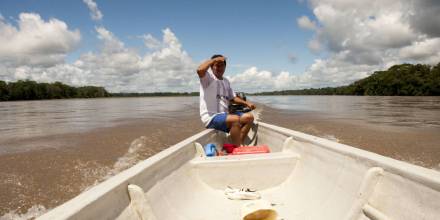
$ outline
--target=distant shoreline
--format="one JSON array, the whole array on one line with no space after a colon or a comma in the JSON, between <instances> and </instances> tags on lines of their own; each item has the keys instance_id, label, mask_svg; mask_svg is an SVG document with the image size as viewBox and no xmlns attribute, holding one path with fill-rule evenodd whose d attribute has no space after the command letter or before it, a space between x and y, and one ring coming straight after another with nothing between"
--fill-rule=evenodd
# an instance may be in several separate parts
<instances>
[{"instance_id":1,"label":"distant shoreline","mask_svg":"<svg viewBox=\"0 0 440 220\"><path fill-rule=\"evenodd\" d=\"M419 64L408 64L394 65L387 70L374 72L372 75L354 82L349 85L335 87L313 88L297 90L288 90L248 93L248 95L253 95L257 96L266 95L333 95L356 96L440 96L440 63L434 66ZM20 80L16 82L5 82L0 80L0 101L29 100L63 99L76 98L122 97L156 97L179 96L199 96L199 92L129 92L110 93L104 87L94 86L86 86L76 87L64 84L60 82L48 83L40 83L29 80Z\"/></svg>"},{"instance_id":2,"label":"distant shoreline","mask_svg":"<svg viewBox=\"0 0 440 220\"><path fill-rule=\"evenodd\" d=\"M198 95L144 95L122 96L118 96L96 97L83 97L67 98L45 99L29 99L9 100L5 101L0 99L0 103L12 102L33 101L45 101L68 100L89 99L98 99L119 98L144 98L148 97L152 98L171 97L197 97L200 95L196 94ZM322 95L312 94L314 95L308 94L300 94L296 95L284 94L245 94L248 96L342 96L351 96L356 97L360 95ZM412 95L407 95L409 96L393 96L396 97L417 97ZM425 97L438 97L438 95L433 95L431 96L422 96ZM392 96L375 96L378 97L394 97ZM376 97L374 96L369 96L372 97Z\"/></svg>"},{"instance_id":3,"label":"distant shoreline","mask_svg":"<svg viewBox=\"0 0 440 220\"><path fill-rule=\"evenodd\" d=\"M37 99L28 99L6 100L0 100L0 103L4 102L8 102L31 101L37 101L60 100L66 100L87 99L91 99L114 98L135 98L150 97L154 98L167 97L198 97L200 94L180 94L158 95L154 94L130 95L117 95L113 96L110 92L110 96L100 97L83 97L63 98L59 98ZM258 93L256 94L248 93L244 93L248 96L354 96L352 97L361 96L366 96L375 97L373 96L382 97L393 97L393 95L345 95L323 94L275 94L277 93L271 94L262 94ZM415 97L415 95L398 95L400 96L395 95L394 97ZM422 97L436 97L439 95L425 95Z\"/></svg>"},{"instance_id":4,"label":"distant shoreline","mask_svg":"<svg viewBox=\"0 0 440 220\"><path fill-rule=\"evenodd\" d=\"M171 97L180 96L199 96L199 92L158 92L154 92L152 93L110 93L110 96L113 97L160 97L173 96Z\"/></svg>"}]
</instances>

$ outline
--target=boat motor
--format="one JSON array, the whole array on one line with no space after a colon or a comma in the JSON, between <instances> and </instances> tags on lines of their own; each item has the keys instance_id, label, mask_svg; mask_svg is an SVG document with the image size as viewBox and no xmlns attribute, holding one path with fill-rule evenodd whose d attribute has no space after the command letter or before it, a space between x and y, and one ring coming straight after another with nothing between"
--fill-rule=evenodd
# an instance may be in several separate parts
<instances>
[{"instance_id":1,"label":"boat motor","mask_svg":"<svg viewBox=\"0 0 440 220\"><path fill-rule=\"evenodd\" d=\"M229 106L229 113L234 113L239 112L244 113L252 111L253 110L246 106L241 104L231 103ZM246 101L246 96L244 92L237 92L236 95L245 101Z\"/></svg>"}]
</instances>

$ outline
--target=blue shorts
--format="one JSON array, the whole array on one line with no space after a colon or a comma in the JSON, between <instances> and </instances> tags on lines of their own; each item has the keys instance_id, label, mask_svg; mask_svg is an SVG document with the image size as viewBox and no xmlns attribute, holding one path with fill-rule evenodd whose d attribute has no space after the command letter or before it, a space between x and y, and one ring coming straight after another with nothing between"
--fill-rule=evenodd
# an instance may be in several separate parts
<instances>
[{"instance_id":1,"label":"blue shorts","mask_svg":"<svg viewBox=\"0 0 440 220\"><path fill-rule=\"evenodd\" d=\"M212 128L216 130L219 130L224 132L229 133L230 129L227 127L226 120L228 113L218 113L220 114L216 114L212 120L210 122L207 127L208 128ZM237 115L240 116L244 114L241 112L235 112L237 113L233 113L233 115Z\"/></svg>"}]
</instances>

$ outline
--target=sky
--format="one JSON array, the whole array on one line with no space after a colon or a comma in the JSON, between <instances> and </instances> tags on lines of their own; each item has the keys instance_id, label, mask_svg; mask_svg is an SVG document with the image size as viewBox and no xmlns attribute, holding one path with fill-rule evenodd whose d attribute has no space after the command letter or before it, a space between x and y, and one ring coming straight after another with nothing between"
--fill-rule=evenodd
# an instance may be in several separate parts
<instances>
[{"instance_id":1,"label":"sky","mask_svg":"<svg viewBox=\"0 0 440 220\"><path fill-rule=\"evenodd\" d=\"M225 74L235 91L253 92L324 87L345 85L396 64L407 63L437 64L440 60L440 0L276 0L211 1L193 0L186 1L96 0L68 0L64 1L48 0L0 0L0 80L11 81L30 79L40 82L51 82L58 81L75 86L91 85L104 86L109 92L161 92L165 91L182 92L199 91L199 81L195 70L199 64L214 54L225 54L228 63Z\"/></svg>"}]
</instances>

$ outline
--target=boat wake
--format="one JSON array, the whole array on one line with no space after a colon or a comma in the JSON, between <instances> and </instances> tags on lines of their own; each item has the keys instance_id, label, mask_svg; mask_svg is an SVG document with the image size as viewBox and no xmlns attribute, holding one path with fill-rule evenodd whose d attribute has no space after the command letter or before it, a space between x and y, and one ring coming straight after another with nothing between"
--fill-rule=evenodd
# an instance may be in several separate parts
<instances>
[{"instance_id":1,"label":"boat wake","mask_svg":"<svg viewBox=\"0 0 440 220\"><path fill-rule=\"evenodd\" d=\"M90 181L83 181L86 185L82 187L82 191L86 191L99 183L108 179L124 170L129 168L137 163L141 160L146 156L150 156L156 153L154 150L148 147L151 143L146 136L142 136L131 142L130 146L127 151L124 155L118 158L113 167L105 167L89 166L86 164L81 168L83 177L87 180L89 178L94 178L95 180L92 185L87 184Z\"/></svg>"},{"instance_id":2,"label":"boat wake","mask_svg":"<svg viewBox=\"0 0 440 220\"><path fill-rule=\"evenodd\" d=\"M254 117L254 121L260 121L261 119L261 114L263 110L263 107L259 107L261 108L254 109L254 110L250 112L252 113Z\"/></svg>"},{"instance_id":3,"label":"boat wake","mask_svg":"<svg viewBox=\"0 0 440 220\"><path fill-rule=\"evenodd\" d=\"M152 140L149 140L146 136L142 136L132 141L126 153L117 159L113 166L104 166L95 161L85 161L78 160L73 168L80 172L79 192L83 192L119 173L124 170L129 168L137 163L141 160L156 153L157 150L151 149L151 144ZM43 214L49 210L44 206L40 204L36 204L23 213L18 210L12 210L0 217L0 220L24 220L33 219Z\"/></svg>"},{"instance_id":4,"label":"boat wake","mask_svg":"<svg viewBox=\"0 0 440 220\"><path fill-rule=\"evenodd\" d=\"M141 136L133 141L130 145L130 146L126 154L125 154L117 160L113 167L110 171L108 175L112 176L134 165L140 160L142 155L140 151L149 151L147 154L150 156L155 153L153 150L148 148L148 141L147 137L143 136Z\"/></svg>"},{"instance_id":5,"label":"boat wake","mask_svg":"<svg viewBox=\"0 0 440 220\"><path fill-rule=\"evenodd\" d=\"M26 211L28 212L20 214L17 210L13 210L9 212L2 216L0 216L0 220L24 220L33 219L43 214L48 211L43 205L35 205L33 206Z\"/></svg>"}]
</instances>

